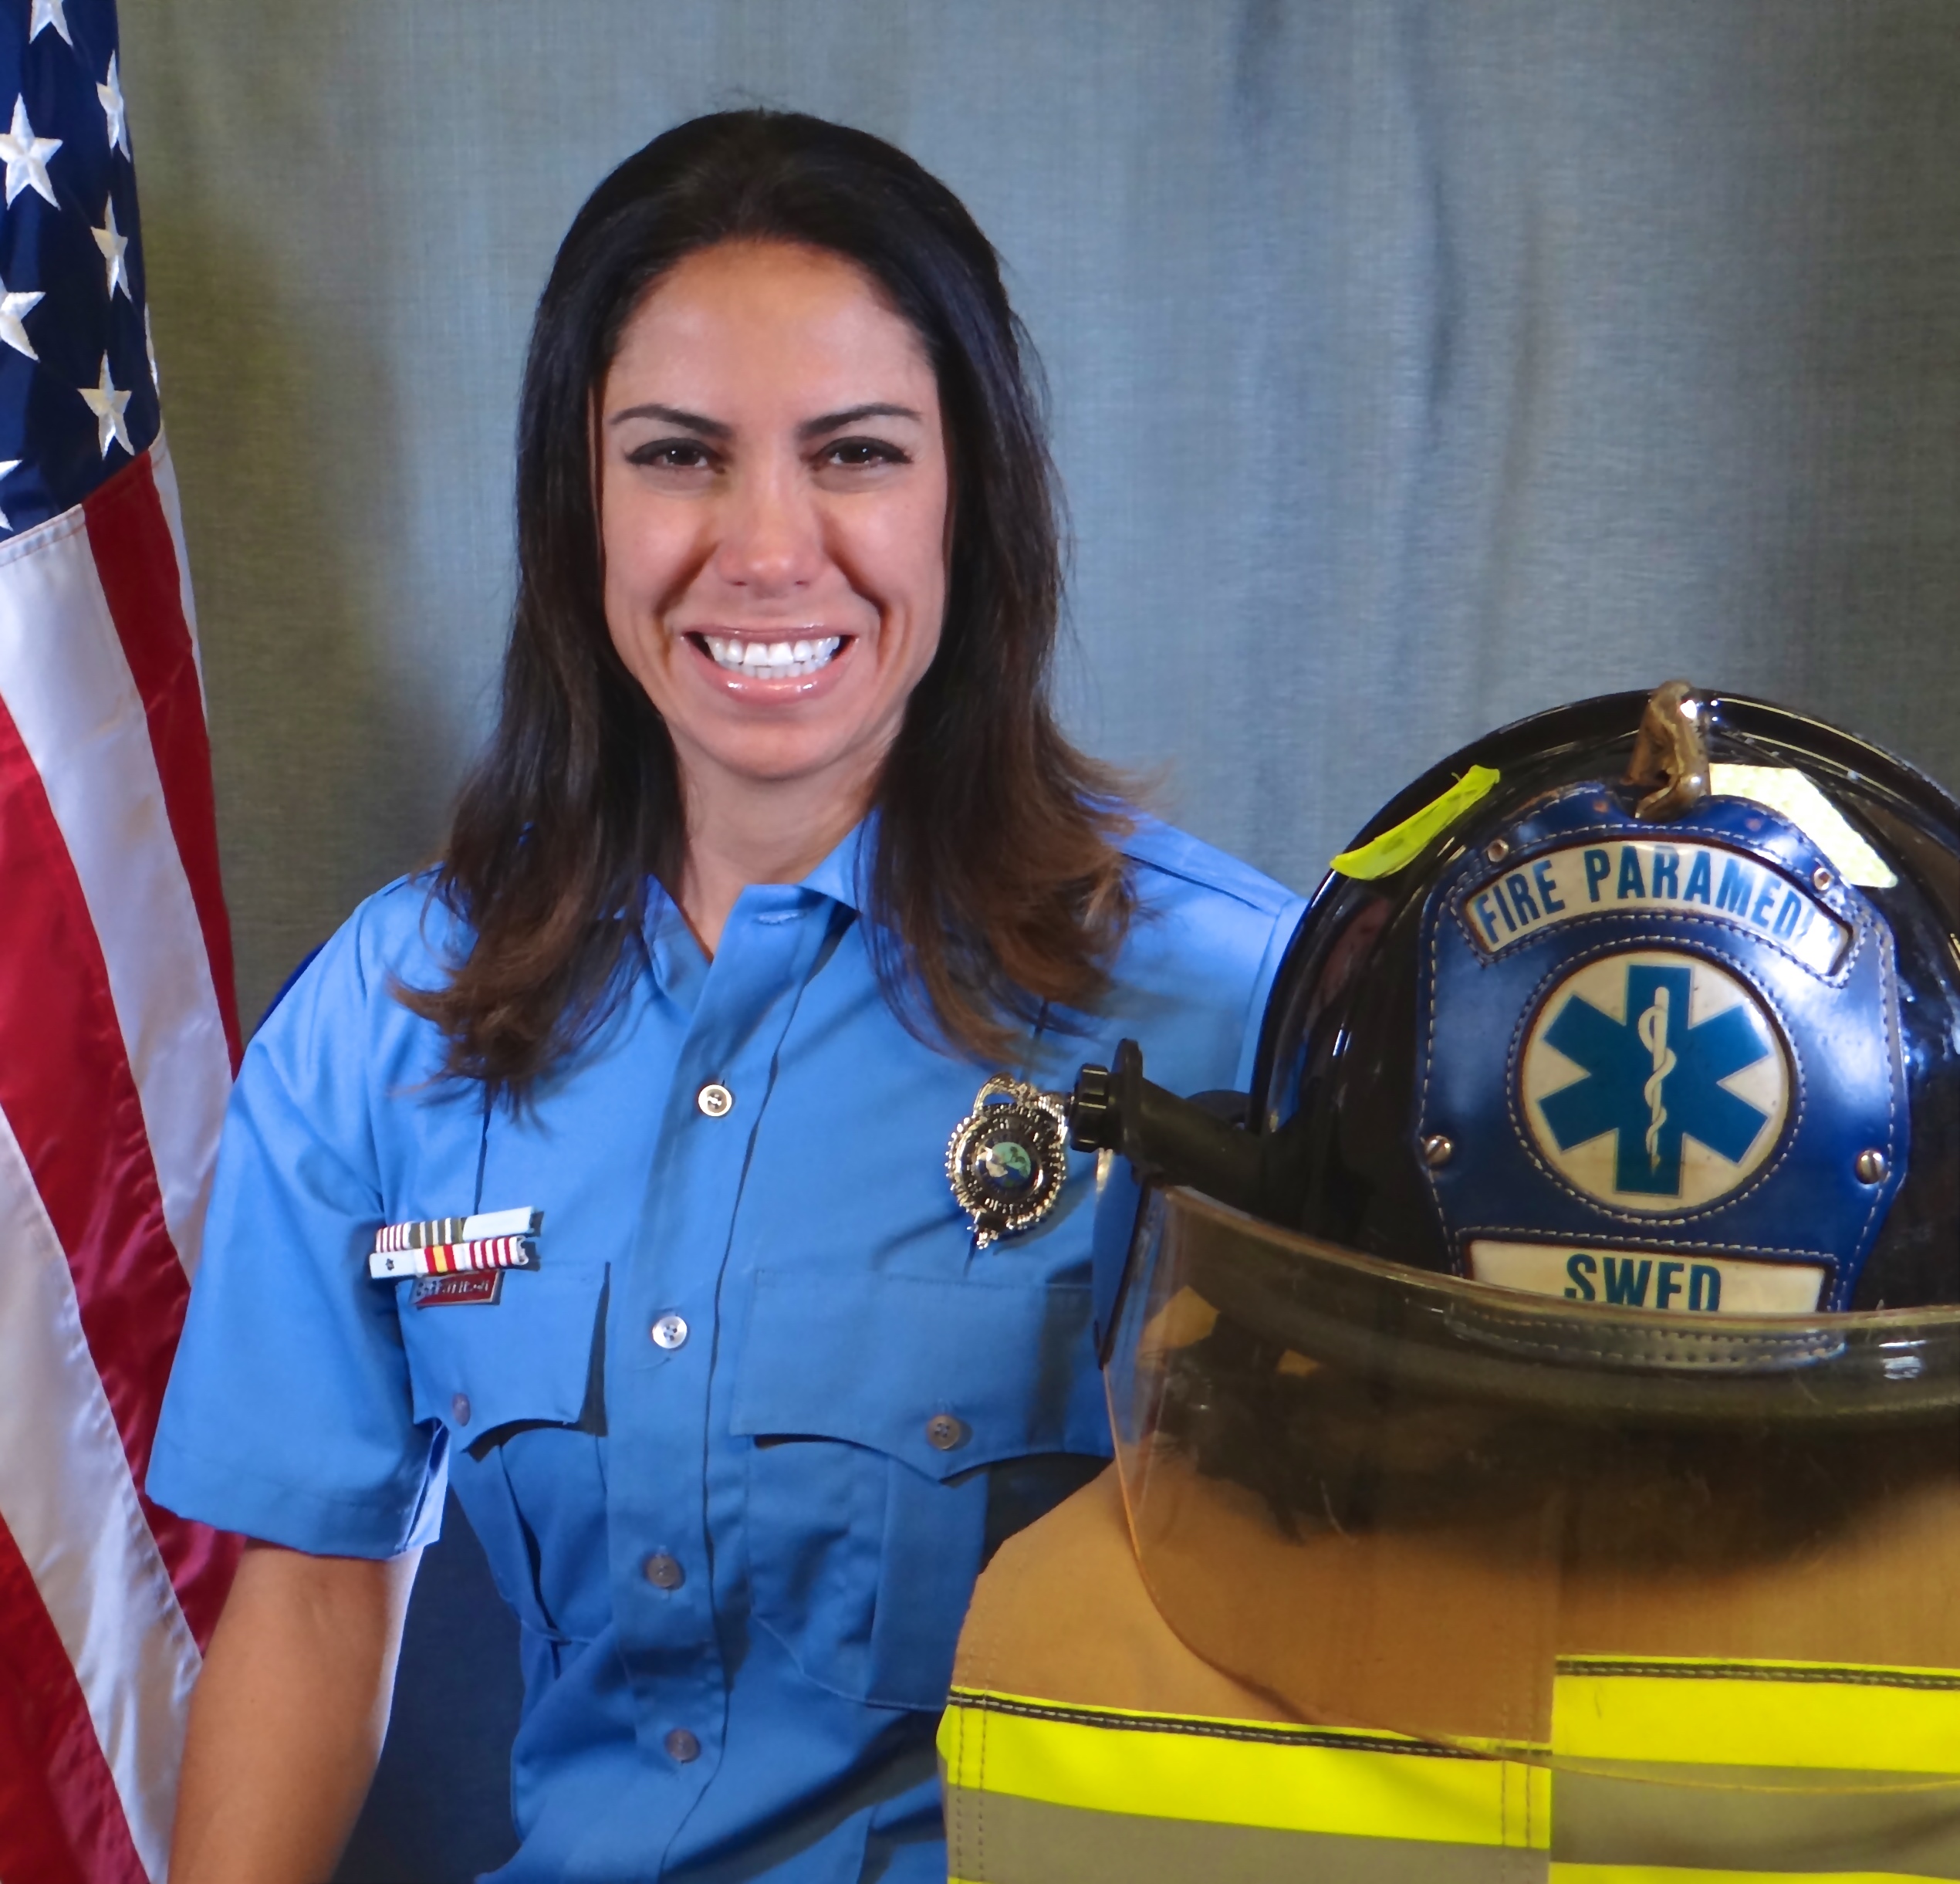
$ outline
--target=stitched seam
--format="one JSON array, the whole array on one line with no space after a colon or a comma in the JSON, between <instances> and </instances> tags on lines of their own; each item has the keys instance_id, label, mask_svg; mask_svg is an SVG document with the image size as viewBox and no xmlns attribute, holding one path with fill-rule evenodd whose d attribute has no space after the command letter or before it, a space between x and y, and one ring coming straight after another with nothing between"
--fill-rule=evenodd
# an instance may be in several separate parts
<instances>
[{"instance_id":1,"label":"stitched seam","mask_svg":"<svg viewBox=\"0 0 1960 1884\"><path fill-rule=\"evenodd\" d=\"M1877 941L1879 972L1887 1035L1888 1061L1886 1156L1894 1180L1897 1176L1898 1158L1897 1145L1898 1095L1903 1077L1901 1031L1897 1013L1894 962L1889 930L1881 932ZM1888 1204L1896 1189L1894 1183L1883 1182L1873 1187L1870 1201L1855 1246L1860 1268L1876 1231L1881 1203Z\"/></svg>"},{"instance_id":2,"label":"stitched seam","mask_svg":"<svg viewBox=\"0 0 1960 1884\"><path fill-rule=\"evenodd\" d=\"M1602 1244L1663 1256L1678 1251L1705 1253L1724 1252L1744 1255L1755 1254L1792 1259L1835 1269L1836 1258L1830 1253L1755 1243L1740 1244L1674 1238L1664 1245L1651 1237L1644 1241L1609 1232L1563 1238L1539 1226L1511 1225L1482 1225L1467 1227L1462 1233L1465 1242L1479 1236L1513 1236L1524 1237L1543 1247L1563 1249L1570 1243L1585 1243Z\"/></svg>"},{"instance_id":3,"label":"stitched seam","mask_svg":"<svg viewBox=\"0 0 1960 1884\"><path fill-rule=\"evenodd\" d=\"M1560 1657L1556 1665L1560 1674L1606 1677L1639 1677L1692 1679L1741 1679L1806 1685L1895 1688L1933 1692L1960 1692L1960 1674L1916 1674L1892 1671L1718 1662L1691 1664Z\"/></svg>"},{"instance_id":4,"label":"stitched seam","mask_svg":"<svg viewBox=\"0 0 1960 1884\"><path fill-rule=\"evenodd\" d=\"M1168 1716L1108 1713L1100 1710L1033 1703L994 1694L967 1692L960 1697L975 1711L1113 1730L1148 1732L1263 1744L1487 1761L1489 1755L1438 1744L1360 1733L1342 1733Z\"/></svg>"}]
</instances>

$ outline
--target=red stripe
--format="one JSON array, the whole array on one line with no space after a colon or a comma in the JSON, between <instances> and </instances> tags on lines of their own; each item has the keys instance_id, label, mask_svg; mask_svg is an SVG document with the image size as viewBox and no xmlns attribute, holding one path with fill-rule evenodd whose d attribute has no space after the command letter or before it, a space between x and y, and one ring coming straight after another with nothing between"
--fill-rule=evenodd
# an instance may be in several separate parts
<instances>
[{"instance_id":1,"label":"red stripe","mask_svg":"<svg viewBox=\"0 0 1960 1884\"><path fill-rule=\"evenodd\" d=\"M147 1884L113 1781L63 1644L40 1600L32 1575L5 1523L0 1523L0 1875L10 1884Z\"/></svg>"},{"instance_id":2,"label":"red stripe","mask_svg":"<svg viewBox=\"0 0 1960 1884\"><path fill-rule=\"evenodd\" d=\"M3 702L0 702L0 1100L73 1272L83 1328L140 1493L162 1396L188 1299L188 1284L168 1233L140 1103L109 986L106 967L76 874L39 777ZM186 1617L200 1646L208 1643L235 1560L238 1541L164 1511L144 1498L143 1507Z\"/></svg>"},{"instance_id":3,"label":"red stripe","mask_svg":"<svg viewBox=\"0 0 1960 1884\"><path fill-rule=\"evenodd\" d=\"M191 637L184 614L176 551L156 486L151 456L147 452L83 500L90 549L130 672L143 701L169 821L203 932L208 962L235 1075L241 1055L231 938L220 879L210 749Z\"/></svg>"}]
</instances>

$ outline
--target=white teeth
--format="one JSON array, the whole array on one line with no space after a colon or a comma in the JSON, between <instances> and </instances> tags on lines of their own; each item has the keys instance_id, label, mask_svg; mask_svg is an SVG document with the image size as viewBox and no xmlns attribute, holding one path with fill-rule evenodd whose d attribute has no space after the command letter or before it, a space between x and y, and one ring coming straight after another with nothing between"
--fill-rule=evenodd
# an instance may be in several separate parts
<instances>
[{"instance_id":1,"label":"white teeth","mask_svg":"<svg viewBox=\"0 0 1960 1884\"><path fill-rule=\"evenodd\" d=\"M842 636L770 643L745 641L738 638L705 634L700 637L716 664L724 669L763 679L792 678L816 671L833 658L843 642Z\"/></svg>"}]
</instances>

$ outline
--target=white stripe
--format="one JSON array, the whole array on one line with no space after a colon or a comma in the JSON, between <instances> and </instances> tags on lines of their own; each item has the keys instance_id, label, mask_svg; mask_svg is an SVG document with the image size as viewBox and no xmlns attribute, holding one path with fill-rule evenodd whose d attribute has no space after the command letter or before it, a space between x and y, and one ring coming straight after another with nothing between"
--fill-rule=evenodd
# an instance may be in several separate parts
<instances>
[{"instance_id":1,"label":"white stripe","mask_svg":"<svg viewBox=\"0 0 1960 1884\"><path fill-rule=\"evenodd\" d=\"M79 881L100 943L158 1177L167 1226L187 1273L194 1273L230 1076L228 1053L198 916L172 834L142 702L123 655L78 506L0 548L0 695L40 776Z\"/></svg>"},{"instance_id":2,"label":"white stripe","mask_svg":"<svg viewBox=\"0 0 1960 1884\"><path fill-rule=\"evenodd\" d=\"M201 1661L138 1501L119 1433L84 1337L71 1273L8 1119L0 1112L0 1514L17 1544L75 1671L140 1857L152 1879L164 1879L188 1700Z\"/></svg>"},{"instance_id":3,"label":"white stripe","mask_svg":"<svg viewBox=\"0 0 1960 1884\"><path fill-rule=\"evenodd\" d=\"M201 647L188 565L179 493L166 438L161 429L150 451L154 476L173 545L183 617L189 635L199 681L201 703L208 725L209 714L208 698L204 695Z\"/></svg>"}]
</instances>

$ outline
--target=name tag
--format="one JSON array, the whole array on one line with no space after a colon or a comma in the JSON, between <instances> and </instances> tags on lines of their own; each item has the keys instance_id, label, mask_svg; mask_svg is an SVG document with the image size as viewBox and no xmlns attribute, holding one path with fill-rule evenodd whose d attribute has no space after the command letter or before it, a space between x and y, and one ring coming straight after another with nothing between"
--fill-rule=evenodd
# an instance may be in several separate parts
<instances>
[{"instance_id":1,"label":"name tag","mask_svg":"<svg viewBox=\"0 0 1960 1884\"><path fill-rule=\"evenodd\" d=\"M499 1300L504 1273L495 1270L458 1275L426 1277L416 1280L411 1291L413 1304L417 1309L461 1305L494 1304Z\"/></svg>"},{"instance_id":2,"label":"name tag","mask_svg":"<svg viewBox=\"0 0 1960 1884\"><path fill-rule=\"evenodd\" d=\"M1475 1238L1468 1248L1474 1279L1533 1294L1607 1306L1648 1308L1692 1315L1804 1314L1816 1311L1830 1275L1827 1267L1805 1263L1712 1257L1694 1253L1627 1253Z\"/></svg>"},{"instance_id":3,"label":"name tag","mask_svg":"<svg viewBox=\"0 0 1960 1884\"><path fill-rule=\"evenodd\" d=\"M1489 956L1564 924L1600 914L1659 910L1674 915L1708 914L1770 940L1819 976L1830 973L1849 939L1849 930L1806 888L1769 866L1718 845L1691 841L1612 841L1559 849L1492 877L1464 895L1463 922L1477 945Z\"/></svg>"}]
</instances>

